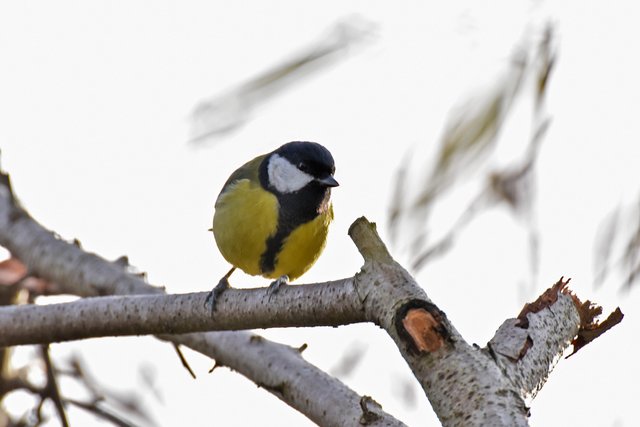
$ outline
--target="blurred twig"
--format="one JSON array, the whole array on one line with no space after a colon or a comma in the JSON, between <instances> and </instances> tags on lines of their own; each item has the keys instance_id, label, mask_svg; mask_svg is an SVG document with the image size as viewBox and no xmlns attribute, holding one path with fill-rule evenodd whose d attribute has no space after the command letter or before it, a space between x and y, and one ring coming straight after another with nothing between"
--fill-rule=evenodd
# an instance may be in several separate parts
<instances>
[{"instance_id":1,"label":"blurred twig","mask_svg":"<svg viewBox=\"0 0 640 427\"><path fill-rule=\"evenodd\" d=\"M35 364L29 365L17 371L4 373L0 382L0 400L12 393L18 391L25 391L39 398L31 409L18 421L13 420L10 414L5 412L8 425L24 425L35 426L40 425L49 420L43 410L44 404L47 400L51 400L56 409L61 426L70 426L64 406L71 404L90 412L97 416L118 426L132 426L136 424L125 420L124 415L128 414L136 416L148 425L155 424L135 396L129 396L123 397L107 391L88 376L80 361L76 357L72 358L68 369L59 369L55 367L50 357L48 345L41 345L40 350L46 378L44 386L37 386L28 379L29 373L36 365L42 366L38 359ZM60 375L70 376L82 385L89 394L89 398L85 401L66 397L61 392L58 379Z\"/></svg>"},{"instance_id":2,"label":"blurred twig","mask_svg":"<svg viewBox=\"0 0 640 427\"><path fill-rule=\"evenodd\" d=\"M486 100L473 104L469 103L464 110L451 119L444 132L438 152L422 187L413 201L401 200L395 195L395 201L390 213L389 226L393 240L397 239L398 231L404 220L410 217L418 219L423 224L427 222L435 201L452 188L456 181L470 174L493 150L498 135L515 97L518 93L526 66L526 58L521 56L514 59L508 74ZM413 249L419 247L424 234L419 232L410 245ZM403 179L407 171L401 171L398 177ZM409 190L402 193L408 194Z\"/></svg>"},{"instance_id":3,"label":"blurred twig","mask_svg":"<svg viewBox=\"0 0 640 427\"><path fill-rule=\"evenodd\" d=\"M290 58L228 91L201 102L197 105L191 115L192 129L190 142L199 143L212 137L223 135L235 130L247 121L253 109L278 93L307 77L333 64L339 59L345 57L338 55L359 43L370 39L373 33L374 25L354 18L336 24L325 34Z\"/></svg>"},{"instance_id":4,"label":"blurred twig","mask_svg":"<svg viewBox=\"0 0 640 427\"><path fill-rule=\"evenodd\" d=\"M99 403L111 405L117 411L139 417L148 423L153 424L150 414L147 412L138 395L133 393L120 393L110 390L103 385L98 383L88 371L83 361L77 355L68 360L69 366L67 370L60 370L60 373L68 376L74 379L84 386L90 395L89 403L91 402L97 407ZM107 408L100 406L100 411L105 411L110 412Z\"/></svg>"},{"instance_id":5,"label":"blurred twig","mask_svg":"<svg viewBox=\"0 0 640 427\"><path fill-rule=\"evenodd\" d=\"M114 425L121 427L134 427L135 425L125 420L118 415L113 413L107 409L102 407L98 402L84 402L73 399L65 399L68 403L78 407L97 416L97 417L105 420L110 422Z\"/></svg>"},{"instance_id":6,"label":"blurred twig","mask_svg":"<svg viewBox=\"0 0 640 427\"><path fill-rule=\"evenodd\" d=\"M45 392L52 401L55 407L62 426L67 427L69 426L63 402L57 382L56 373L49 354L49 344L40 345L41 355L45 363L47 381L46 381Z\"/></svg>"},{"instance_id":7,"label":"blurred twig","mask_svg":"<svg viewBox=\"0 0 640 427\"><path fill-rule=\"evenodd\" d=\"M427 211L431 208L431 204L441 192L448 190L457 180L472 171L488 155L495 146L497 136L512 105L514 98L518 95L526 66L526 57L522 55L516 55L512 62L511 70L488 98L477 105L468 104L467 109L452 119L444 133L432 172L428 177L424 188L413 205L413 209L423 209Z\"/></svg>"},{"instance_id":8,"label":"blurred twig","mask_svg":"<svg viewBox=\"0 0 640 427\"><path fill-rule=\"evenodd\" d=\"M408 218L419 219L421 231L413 230L413 237L410 246L412 250L412 267L417 270L435 257L442 255L452 248L457 236L478 214L495 205L504 203L514 215L523 219L529 236L529 261L531 270L532 284L536 282L539 240L534 212L534 181L535 164L540 146L549 127L550 120L545 111L545 96L556 56L552 46L552 30L548 27L531 60L527 60L527 55L520 55L513 61L511 71L487 100L453 119L444 134L439 151L426 181L413 202L406 202L408 192L405 175L407 171L403 169L398 173L393 205L390 212L390 227L394 236ZM516 98L521 92L522 83L529 75L535 80L534 93L533 131L522 160L500 170L494 170L487 175L486 184L462 212L452 226L439 241L428 242L428 220L434 204L440 197L453 188L455 183L475 169L493 152L499 132Z\"/></svg>"},{"instance_id":9,"label":"blurred twig","mask_svg":"<svg viewBox=\"0 0 640 427\"><path fill-rule=\"evenodd\" d=\"M404 374L395 374L392 379L393 379L392 385L394 390L394 395L396 395L406 408L414 409L417 404L417 398L415 382L412 377L408 376Z\"/></svg>"},{"instance_id":10,"label":"blurred twig","mask_svg":"<svg viewBox=\"0 0 640 427\"><path fill-rule=\"evenodd\" d=\"M336 364L329 370L330 374L338 378L344 378L352 374L361 361L365 354L367 348L363 344L357 343L353 343L342 355Z\"/></svg>"},{"instance_id":11,"label":"blurred twig","mask_svg":"<svg viewBox=\"0 0 640 427\"><path fill-rule=\"evenodd\" d=\"M40 350L40 356L44 364L46 381L45 386L41 388L29 382L27 376L29 369L27 368L16 371L11 368L10 361L12 354L11 348L0 348L0 402L9 394L15 391L23 390L39 396L39 400L31 412L35 418L36 425L43 423L45 419L42 410L43 404L50 399L56 409L61 426L67 427L69 424L64 406L64 400L61 395L58 385L56 372L49 353L49 345L41 345ZM0 305L7 305L22 304L32 301L36 295L48 294L55 290L56 285L52 283L33 276L20 261L11 257L0 262ZM8 412L0 410L0 420L4 419L8 425L26 425L26 421L14 421Z\"/></svg>"},{"instance_id":12,"label":"blurred twig","mask_svg":"<svg viewBox=\"0 0 640 427\"><path fill-rule=\"evenodd\" d=\"M640 279L640 196L635 204L626 208L618 207L602 221L595 240L594 268L595 272L594 284L599 287L608 277L613 268L622 278L621 290L630 290Z\"/></svg>"}]
</instances>

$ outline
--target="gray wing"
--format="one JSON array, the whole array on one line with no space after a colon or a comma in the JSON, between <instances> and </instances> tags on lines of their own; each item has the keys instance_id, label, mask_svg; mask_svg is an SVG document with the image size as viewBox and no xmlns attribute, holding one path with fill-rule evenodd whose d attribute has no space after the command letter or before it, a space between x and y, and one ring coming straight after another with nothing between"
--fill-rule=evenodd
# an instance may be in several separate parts
<instances>
[{"instance_id":1,"label":"gray wing","mask_svg":"<svg viewBox=\"0 0 640 427\"><path fill-rule=\"evenodd\" d=\"M266 155L261 155L246 163L242 166L233 172L225 183L216 201L219 200L220 196L228 190L230 186L241 180L247 179L259 185L259 174L260 166Z\"/></svg>"}]
</instances>

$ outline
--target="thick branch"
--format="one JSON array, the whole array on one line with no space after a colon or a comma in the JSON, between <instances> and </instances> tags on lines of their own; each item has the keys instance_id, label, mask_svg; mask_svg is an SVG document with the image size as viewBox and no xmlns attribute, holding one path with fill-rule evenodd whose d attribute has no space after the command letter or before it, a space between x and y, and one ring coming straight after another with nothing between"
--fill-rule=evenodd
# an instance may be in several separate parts
<instances>
[{"instance_id":1,"label":"thick branch","mask_svg":"<svg viewBox=\"0 0 640 427\"><path fill-rule=\"evenodd\" d=\"M219 333L175 335L169 337L172 341L186 345L195 350L215 358L217 363L230 367L251 379L257 384L292 406L291 401L295 402L295 407L320 425L335 426L356 426L361 425L384 426L397 426L403 424L381 411L381 407L365 397L359 396L336 379L304 360L298 349L275 343L253 334L245 332L217 332ZM374 414L365 424L362 407L353 407L351 402L358 401ZM269 369L263 369L264 364ZM239 353L244 357L238 358Z\"/></svg>"},{"instance_id":2,"label":"thick branch","mask_svg":"<svg viewBox=\"0 0 640 427\"><path fill-rule=\"evenodd\" d=\"M509 392L510 385L490 358L467 343L449 321L444 313L434 304L406 270L392 259L372 224L361 218L351 226L350 235L365 258L365 264L357 277L356 284L364 304L367 317L372 318L390 334L422 386L436 413L445 426L463 425L468 426L511 426L526 425L526 412L523 401L516 394Z\"/></svg>"},{"instance_id":3,"label":"thick branch","mask_svg":"<svg viewBox=\"0 0 640 427\"><path fill-rule=\"evenodd\" d=\"M305 361L293 351L275 351L276 344L260 338L265 345L252 345L255 341L249 333L235 332L209 332L184 336L164 336L163 338L178 343L182 342L220 361L227 366L242 373L258 384L267 385L266 389L320 425L332 426L357 425L363 415L361 397L340 382ZM122 266L85 252L76 245L65 242L33 220L16 202L7 175L0 174L0 243L25 264L31 274L45 278L57 284L62 292L83 296L126 294L160 294L163 290L148 285L140 278L127 273ZM277 372L285 372L288 366L297 366L302 375L275 378L274 382L263 382L260 373L272 371L275 361L281 368ZM404 425L372 404L368 409L379 417L370 421L367 425ZM325 406L323 400L331 396L341 396L340 400L332 401L332 406ZM219 343L227 343L229 349Z\"/></svg>"},{"instance_id":4,"label":"thick branch","mask_svg":"<svg viewBox=\"0 0 640 427\"><path fill-rule=\"evenodd\" d=\"M523 398L533 397L542 387L555 363L559 360L565 350L577 335L581 325L579 313L572 297L562 292L560 285L565 286L566 282L561 281L543 294L548 295L552 298L542 306L532 309L526 308L517 319L509 319L504 322L487 345L487 349L508 378L513 382L515 388Z\"/></svg>"},{"instance_id":5,"label":"thick branch","mask_svg":"<svg viewBox=\"0 0 640 427\"><path fill-rule=\"evenodd\" d=\"M566 282L561 281L548 290L535 302L526 306L518 319L507 321L486 349L468 345L438 307L431 302L406 271L392 259L376 233L374 225L361 218L350 228L350 234L365 258L365 265L355 280L367 318L373 319L386 330L395 341L427 395L444 426L526 426L529 412L523 401L541 388L549 374L552 364L571 343L577 346L575 336L581 337L580 331L596 331L589 335L598 336L621 320L623 315L618 310L600 325L594 321L594 314L599 314L601 309L592 306L590 302L582 303L566 289Z\"/></svg>"},{"instance_id":6,"label":"thick branch","mask_svg":"<svg viewBox=\"0 0 640 427\"><path fill-rule=\"evenodd\" d=\"M583 303L568 288L569 280L565 281L561 278L558 282L548 289L535 302L525 305L517 319L509 319L503 323L489 343L487 347L505 374L513 383L523 397L534 397L544 384L552 368L571 344L575 347L573 353L621 321L624 316L618 307L603 323L598 323L596 319L602 312L602 308L587 301ZM589 334L591 339L583 338Z\"/></svg>"},{"instance_id":7,"label":"thick branch","mask_svg":"<svg viewBox=\"0 0 640 427\"><path fill-rule=\"evenodd\" d=\"M213 318L209 307L203 304L207 294L202 292L178 295L145 295L84 298L73 302L41 306L29 305L0 307L0 346L7 346L65 341L107 336L189 333L216 330L235 330L280 327L321 326L333 326L366 321L359 298L355 290L353 278L320 284L285 286L276 295L268 296L266 288L238 290L230 289L223 293Z\"/></svg>"},{"instance_id":8,"label":"thick branch","mask_svg":"<svg viewBox=\"0 0 640 427\"><path fill-rule=\"evenodd\" d=\"M527 411L523 401L518 394L513 392L512 385L487 353L469 345L448 320L445 314L434 305L406 270L392 259L376 232L375 226L361 217L351 227L349 231L351 237L365 256L365 264L356 279L356 286L365 306L365 313L389 333L422 386L443 426L527 426Z\"/></svg>"}]
</instances>

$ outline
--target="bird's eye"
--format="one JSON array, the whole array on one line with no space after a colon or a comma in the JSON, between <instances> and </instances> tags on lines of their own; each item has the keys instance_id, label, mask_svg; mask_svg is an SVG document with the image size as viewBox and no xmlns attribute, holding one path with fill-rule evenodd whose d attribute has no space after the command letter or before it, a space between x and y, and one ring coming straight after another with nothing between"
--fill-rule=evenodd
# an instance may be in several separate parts
<instances>
[{"instance_id":1,"label":"bird's eye","mask_svg":"<svg viewBox=\"0 0 640 427\"><path fill-rule=\"evenodd\" d=\"M309 169L306 163L300 162L297 166L298 169L303 172L308 172Z\"/></svg>"}]
</instances>

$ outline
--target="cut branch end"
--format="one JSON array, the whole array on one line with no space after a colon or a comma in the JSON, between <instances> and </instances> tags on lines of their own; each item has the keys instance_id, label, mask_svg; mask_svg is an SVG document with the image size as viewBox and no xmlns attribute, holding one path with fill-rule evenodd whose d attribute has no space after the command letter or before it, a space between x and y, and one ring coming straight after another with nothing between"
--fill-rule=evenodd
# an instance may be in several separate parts
<instances>
[{"instance_id":1,"label":"cut branch end","mask_svg":"<svg viewBox=\"0 0 640 427\"><path fill-rule=\"evenodd\" d=\"M518 326L525 329L528 328L528 323L527 314L532 313L536 313L554 304L557 300L559 295L562 294L569 296L572 300L580 317L580 324L578 333L572 342L573 348L573 352L568 357L574 354L583 347L622 321L624 316L619 307L615 309L602 323L596 319L601 315L603 311L602 307L587 300L583 302L568 288L569 278L565 281L562 276L555 284L544 292L537 300L532 303L526 304L518 316Z\"/></svg>"},{"instance_id":2,"label":"cut branch end","mask_svg":"<svg viewBox=\"0 0 640 427\"><path fill-rule=\"evenodd\" d=\"M383 263L391 263L393 260L385 245L380 238L377 232L375 223L371 223L364 217L359 217L349 228L348 233L366 262L376 261Z\"/></svg>"},{"instance_id":3,"label":"cut branch end","mask_svg":"<svg viewBox=\"0 0 640 427\"><path fill-rule=\"evenodd\" d=\"M559 293L564 293L568 295L572 295L567 287L571 279L564 280L562 276L556 283L544 292L532 303L526 303L517 318L519 322L517 325L527 330L529 323L526 314L539 312L545 308L549 307L557 301Z\"/></svg>"}]
</instances>

